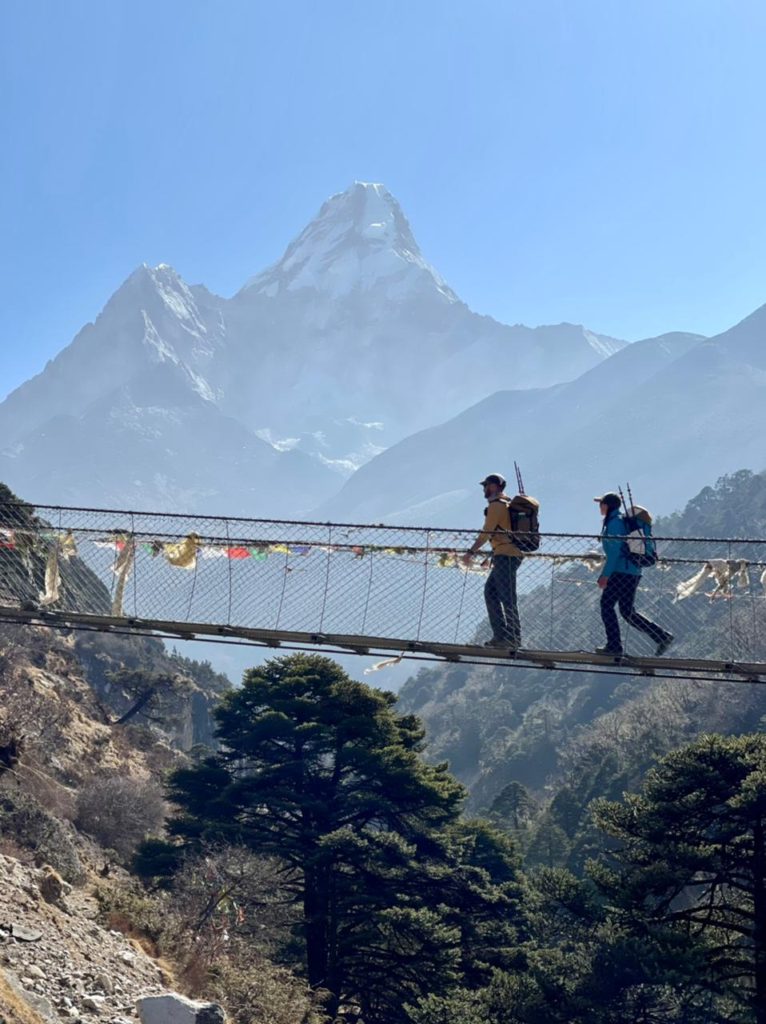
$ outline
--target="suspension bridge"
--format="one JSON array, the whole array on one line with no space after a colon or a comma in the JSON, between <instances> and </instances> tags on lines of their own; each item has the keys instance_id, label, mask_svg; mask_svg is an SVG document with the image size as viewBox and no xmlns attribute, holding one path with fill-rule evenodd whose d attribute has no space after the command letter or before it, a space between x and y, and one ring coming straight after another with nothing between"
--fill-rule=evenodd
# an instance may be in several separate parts
<instances>
[{"instance_id":1,"label":"suspension bridge","mask_svg":"<svg viewBox=\"0 0 766 1024\"><path fill-rule=\"evenodd\" d=\"M399 659L693 678L726 678L752 683L766 682L766 540L657 537L659 563L643 572L636 607L677 637L669 654L657 658L648 639L623 624L624 657L619 660L593 652L603 640L596 583L602 563L600 538L594 535L543 534L539 550L524 557L518 577L523 646L519 652L482 646L489 634L482 591L490 563L480 556L466 565L462 557L477 535L472 530L246 519L7 503L0 505L0 621L69 629L84 629L297 650L315 650Z\"/></svg>"}]
</instances>

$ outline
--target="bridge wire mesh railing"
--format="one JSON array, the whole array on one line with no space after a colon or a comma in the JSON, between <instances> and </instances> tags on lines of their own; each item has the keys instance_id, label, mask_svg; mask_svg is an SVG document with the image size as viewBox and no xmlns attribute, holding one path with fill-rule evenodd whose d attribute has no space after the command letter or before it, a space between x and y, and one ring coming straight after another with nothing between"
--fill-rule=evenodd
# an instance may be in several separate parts
<instances>
[{"instance_id":1,"label":"bridge wire mesh railing","mask_svg":"<svg viewBox=\"0 0 766 1024\"><path fill-rule=\"evenodd\" d=\"M489 635L483 593L490 562L484 553L465 566L461 557L475 539L477 531L298 522L4 504L0 506L0 607L41 608L64 615L92 614L149 621L368 638L466 646L483 642ZM659 564L643 572L636 595L636 609L676 637L672 655L691 659L766 662L766 540L657 538ZM517 574L523 648L542 651L591 651L604 641L597 583L603 559L598 535L542 535L539 551L526 555ZM621 622L622 643L628 655L653 654L657 642Z\"/></svg>"}]
</instances>

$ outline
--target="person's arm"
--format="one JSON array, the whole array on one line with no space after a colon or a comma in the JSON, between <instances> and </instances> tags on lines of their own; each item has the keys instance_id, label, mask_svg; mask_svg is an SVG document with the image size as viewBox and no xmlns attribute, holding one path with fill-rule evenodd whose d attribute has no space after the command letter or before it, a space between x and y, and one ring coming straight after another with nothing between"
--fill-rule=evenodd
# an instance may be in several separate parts
<instances>
[{"instance_id":1,"label":"person's arm","mask_svg":"<svg viewBox=\"0 0 766 1024\"><path fill-rule=\"evenodd\" d=\"M490 502L487 509L484 525L473 544L467 553L467 557L475 555L485 544L489 542L491 536L500 524L500 516L501 502Z\"/></svg>"},{"instance_id":2,"label":"person's arm","mask_svg":"<svg viewBox=\"0 0 766 1024\"><path fill-rule=\"evenodd\" d=\"M605 563L598 581L601 588L605 587L609 577L616 572L621 554L623 542L622 538L625 534L625 529L621 518L616 517L607 524L607 535L603 538L602 543L606 557Z\"/></svg>"}]
</instances>

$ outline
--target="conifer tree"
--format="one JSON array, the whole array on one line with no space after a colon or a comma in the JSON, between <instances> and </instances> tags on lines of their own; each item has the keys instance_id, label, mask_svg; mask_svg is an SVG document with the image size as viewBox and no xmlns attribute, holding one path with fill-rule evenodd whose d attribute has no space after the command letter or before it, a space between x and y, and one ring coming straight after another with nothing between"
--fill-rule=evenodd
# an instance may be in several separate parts
<instances>
[{"instance_id":1,"label":"conifer tree","mask_svg":"<svg viewBox=\"0 0 766 1024\"><path fill-rule=\"evenodd\" d=\"M336 663L316 655L300 655L272 660L247 672L242 688L227 694L217 712L219 751L198 765L174 773L170 796L179 809L170 831L188 844L228 841L281 861L300 913L309 985L330 992L329 1011L356 1006L367 1024L405 1020L403 1006L426 992L445 992L458 982L467 963L460 941L470 932L490 936L511 925L517 906L515 854L505 838L456 824L465 792L443 765L429 765L420 758L424 733L416 717L396 713L394 696L352 681Z\"/></svg>"},{"instance_id":2,"label":"conifer tree","mask_svg":"<svg viewBox=\"0 0 766 1024\"><path fill-rule=\"evenodd\" d=\"M684 935L688 940L688 952L704 959L704 971L696 963L695 981L708 979L711 987L725 985L730 993L741 995L757 1024L766 1024L766 736L760 734L740 737L707 736L666 756L650 773L640 794L627 795L621 803L599 802L595 808L596 822L618 843L610 864L593 867L593 875L625 922L639 930L650 929L656 935ZM677 947L673 956L676 975L683 969Z\"/></svg>"},{"instance_id":3,"label":"conifer tree","mask_svg":"<svg viewBox=\"0 0 766 1024\"><path fill-rule=\"evenodd\" d=\"M535 815L538 809L537 803L524 785L515 780L505 785L492 802L489 808L488 815L489 819L507 830L515 837L523 833Z\"/></svg>"}]
</instances>

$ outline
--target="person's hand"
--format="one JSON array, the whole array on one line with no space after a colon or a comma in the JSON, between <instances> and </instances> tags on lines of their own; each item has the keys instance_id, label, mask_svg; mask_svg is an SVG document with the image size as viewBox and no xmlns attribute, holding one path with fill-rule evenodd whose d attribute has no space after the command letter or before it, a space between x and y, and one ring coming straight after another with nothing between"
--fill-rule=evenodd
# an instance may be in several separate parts
<instances>
[{"instance_id":1,"label":"person's hand","mask_svg":"<svg viewBox=\"0 0 766 1024\"><path fill-rule=\"evenodd\" d=\"M472 564L474 556L473 552L467 551L462 557L462 561L463 565L468 566Z\"/></svg>"},{"instance_id":2,"label":"person's hand","mask_svg":"<svg viewBox=\"0 0 766 1024\"><path fill-rule=\"evenodd\" d=\"M598 585L601 590L605 589L607 585L608 581L608 577L603 575L598 578Z\"/></svg>"}]
</instances>

